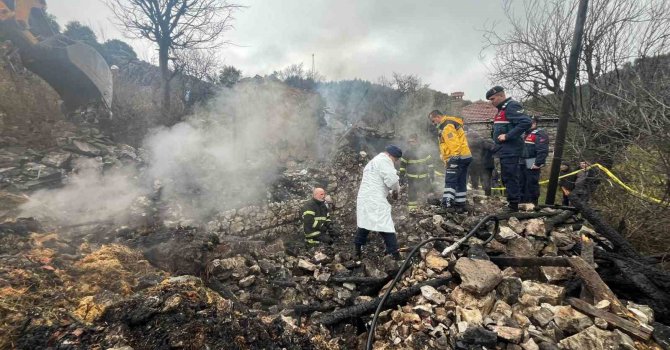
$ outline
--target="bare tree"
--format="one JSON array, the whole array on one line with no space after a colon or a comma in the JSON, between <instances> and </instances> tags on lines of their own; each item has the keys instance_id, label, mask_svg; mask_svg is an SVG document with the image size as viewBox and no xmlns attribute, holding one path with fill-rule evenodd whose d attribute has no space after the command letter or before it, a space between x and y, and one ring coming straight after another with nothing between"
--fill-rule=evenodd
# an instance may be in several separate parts
<instances>
[{"instance_id":1,"label":"bare tree","mask_svg":"<svg viewBox=\"0 0 670 350\"><path fill-rule=\"evenodd\" d=\"M163 112L167 114L170 110L170 81L179 70L179 65L174 65L178 57L178 52L185 50L213 49L228 43L221 34L232 28L233 13L242 7L224 0L104 0L113 12L118 22L124 29L128 35L149 40L157 45L158 53L158 60L162 78L162 104Z\"/></svg>"},{"instance_id":2,"label":"bare tree","mask_svg":"<svg viewBox=\"0 0 670 350\"><path fill-rule=\"evenodd\" d=\"M203 81L214 83L217 79L217 74L221 65L217 52L211 49L199 50L191 49L176 52L175 57L176 57L175 64L176 71Z\"/></svg>"}]
</instances>

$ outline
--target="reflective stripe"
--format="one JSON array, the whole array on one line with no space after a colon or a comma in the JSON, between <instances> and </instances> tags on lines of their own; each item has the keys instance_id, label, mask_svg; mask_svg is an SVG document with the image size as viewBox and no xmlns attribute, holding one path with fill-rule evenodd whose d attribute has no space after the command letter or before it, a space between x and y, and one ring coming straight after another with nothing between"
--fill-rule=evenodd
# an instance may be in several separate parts
<instances>
[{"instance_id":1,"label":"reflective stripe","mask_svg":"<svg viewBox=\"0 0 670 350\"><path fill-rule=\"evenodd\" d=\"M315 217L314 219L313 228L314 228L318 225L320 221L328 221L330 220L326 217Z\"/></svg>"},{"instance_id":2,"label":"reflective stripe","mask_svg":"<svg viewBox=\"0 0 670 350\"><path fill-rule=\"evenodd\" d=\"M315 217L314 220L326 220L329 218L325 217Z\"/></svg>"},{"instance_id":3,"label":"reflective stripe","mask_svg":"<svg viewBox=\"0 0 670 350\"><path fill-rule=\"evenodd\" d=\"M418 164L423 163L431 159L431 157L429 154L426 158L414 160L406 160L407 163L412 164Z\"/></svg>"},{"instance_id":4,"label":"reflective stripe","mask_svg":"<svg viewBox=\"0 0 670 350\"><path fill-rule=\"evenodd\" d=\"M402 167L399 169L401 172L406 171L406 168Z\"/></svg>"},{"instance_id":5,"label":"reflective stripe","mask_svg":"<svg viewBox=\"0 0 670 350\"><path fill-rule=\"evenodd\" d=\"M320 244L320 241L315 240L311 239L306 239L306 243L311 244Z\"/></svg>"},{"instance_id":6,"label":"reflective stripe","mask_svg":"<svg viewBox=\"0 0 670 350\"><path fill-rule=\"evenodd\" d=\"M468 193L466 192L456 192L456 195L459 196L464 196Z\"/></svg>"},{"instance_id":7,"label":"reflective stripe","mask_svg":"<svg viewBox=\"0 0 670 350\"><path fill-rule=\"evenodd\" d=\"M494 124L507 124L511 122L504 120L506 121L494 121Z\"/></svg>"},{"instance_id":8,"label":"reflective stripe","mask_svg":"<svg viewBox=\"0 0 670 350\"><path fill-rule=\"evenodd\" d=\"M319 231L315 231L310 233L305 234L305 238L309 238L319 236L321 232Z\"/></svg>"},{"instance_id":9,"label":"reflective stripe","mask_svg":"<svg viewBox=\"0 0 670 350\"><path fill-rule=\"evenodd\" d=\"M466 202L466 199L464 198L457 198L456 197L455 202L460 203Z\"/></svg>"},{"instance_id":10,"label":"reflective stripe","mask_svg":"<svg viewBox=\"0 0 670 350\"><path fill-rule=\"evenodd\" d=\"M448 193L444 193L446 194L443 194L443 198L452 199L454 199L455 198L453 194Z\"/></svg>"},{"instance_id":11,"label":"reflective stripe","mask_svg":"<svg viewBox=\"0 0 670 350\"><path fill-rule=\"evenodd\" d=\"M445 187L444 189L444 193L449 193L456 194L456 193L455 189L451 188L449 188Z\"/></svg>"},{"instance_id":12,"label":"reflective stripe","mask_svg":"<svg viewBox=\"0 0 670 350\"><path fill-rule=\"evenodd\" d=\"M428 174L422 174L418 175L412 174L407 174L407 177L412 178L424 178L428 177Z\"/></svg>"},{"instance_id":13,"label":"reflective stripe","mask_svg":"<svg viewBox=\"0 0 670 350\"><path fill-rule=\"evenodd\" d=\"M304 212L303 213L303 218L306 215L313 215L317 214L313 211L306 211Z\"/></svg>"}]
</instances>

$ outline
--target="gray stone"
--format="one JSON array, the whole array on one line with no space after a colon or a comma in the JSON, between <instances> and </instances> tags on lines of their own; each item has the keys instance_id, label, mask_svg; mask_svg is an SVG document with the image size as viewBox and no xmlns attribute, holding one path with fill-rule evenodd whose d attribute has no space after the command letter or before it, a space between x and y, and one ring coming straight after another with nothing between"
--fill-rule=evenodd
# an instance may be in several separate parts
<instances>
[{"instance_id":1,"label":"gray stone","mask_svg":"<svg viewBox=\"0 0 670 350\"><path fill-rule=\"evenodd\" d=\"M318 269L317 265L303 259L300 259L298 262L298 267L311 272L315 271Z\"/></svg>"},{"instance_id":2,"label":"gray stone","mask_svg":"<svg viewBox=\"0 0 670 350\"><path fill-rule=\"evenodd\" d=\"M616 333L600 329L595 326L592 326L574 335L564 339L558 342L562 349L569 350L607 350L618 349L620 338Z\"/></svg>"},{"instance_id":3,"label":"gray stone","mask_svg":"<svg viewBox=\"0 0 670 350\"><path fill-rule=\"evenodd\" d=\"M593 323L589 316L586 315L577 311L570 306L556 306L554 309L554 321L561 331L569 334L573 334L581 331L593 325Z\"/></svg>"},{"instance_id":4,"label":"gray stone","mask_svg":"<svg viewBox=\"0 0 670 350\"><path fill-rule=\"evenodd\" d=\"M522 283L520 278L514 277L506 277L497 285L496 290L500 297L500 299L510 305L517 303L522 290Z\"/></svg>"},{"instance_id":5,"label":"gray stone","mask_svg":"<svg viewBox=\"0 0 670 350\"><path fill-rule=\"evenodd\" d=\"M518 233L516 232L512 228L505 226L501 226L500 229L499 233L496 235L496 239L504 243L509 241L510 240L520 237Z\"/></svg>"},{"instance_id":6,"label":"gray stone","mask_svg":"<svg viewBox=\"0 0 670 350\"><path fill-rule=\"evenodd\" d=\"M526 294L530 296L538 297L539 302L545 302L554 305L559 305L562 301L565 295L565 290L563 287L535 282L527 280L522 282L522 294Z\"/></svg>"},{"instance_id":7,"label":"gray stone","mask_svg":"<svg viewBox=\"0 0 670 350\"><path fill-rule=\"evenodd\" d=\"M422 286L421 289L422 296L428 300L440 305L444 304L446 301L446 297L441 293L431 286Z\"/></svg>"},{"instance_id":8,"label":"gray stone","mask_svg":"<svg viewBox=\"0 0 670 350\"><path fill-rule=\"evenodd\" d=\"M522 257L526 257L535 256L535 250L531 242L527 239L523 237L518 237L507 242L507 248L509 256Z\"/></svg>"},{"instance_id":9,"label":"gray stone","mask_svg":"<svg viewBox=\"0 0 670 350\"><path fill-rule=\"evenodd\" d=\"M529 338L526 342L522 343L521 346L523 350L539 350L539 347L532 338Z\"/></svg>"},{"instance_id":10,"label":"gray stone","mask_svg":"<svg viewBox=\"0 0 670 350\"><path fill-rule=\"evenodd\" d=\"M539 307L530 308L526 314L534 324L540 327L544 327L553 319L554 315L553 311L545 307Z\"/></svg>"},{"instance_id":11,"label":"gray stone","mask_svg":"<svg viewBox=\"0 0 670 350\"><path fill-rule=\"evenodd\" d=\"M487 260L479 260L467 258L461 258L456 262L455 271L460 275L462 282L460 287L477 295L483 295L488 293L494 289L502 280L502 274L499 268L493 263Z\"/></svg>"},{"instance_id":12,"label":"gray stone","mask_svg":"<svg viewBox=\"0 0 670 350\"><path fill-rule=\"evenodd\" d=\"M539 237L546 237L545 227L544 220L541 218L535 218L527 221L526 224L525 229L526 235L538 236Z\"/></svg>"},{"instance_id":13,"label":"gray stone","mask_svg":"<svg viewBox=\"0 0 670 350\"><path fill-rule=\"evenodd\" d=\"M492 329L497 335L500 338L504 340L518 345L521 341L524 333L523 330L518 328L505 326L493 326Z\"/></svg>"},{"instance_id":14,"label":"gray stone","mask_svg":"<svg viewBox=\"0 0 670 350\"><path fill-rule=\"evenodd\" d=\"M70 152L50 152L39 161L43 164L51 167L60 168L64 167L70 160L72 156Z\"/></svg>"},{"instance_id":15,"label":"gray stone","mask_svg":"<svg viewBox=\"0 0 670 350\"><path fill-rule=\"evenodd\" d=\"M452 300L459 306L469 309L479 309L483 315L487 315L492 309L495 302L495 290L481 297L479 297L465 290L459 286L454 289L450 295L451 300Z\"/></svg>"},{"instance_id":16,"label":"gray stone","mask_svg":"<svg viewBox=\"0 0 670 350\"><path fill-rule=\"evenodd\" d=\"M426 261L426 267L438 273L443 271L450 263L440 255L440 253L435 250L430 250L427 254L425 259Z\"/></svg>"},{"instance_id":17,"label":"gray stone","mask_svg":"<svg viewBox=\"0 0 670 350\"><path fill-rule=\"evenodd\" d=\"M507 220L507 223L509 226L515 233L520 235L524 232L525 226L522 222L520 222L518 218L514 217L512 217Z\"/></svg>"},{"instance_id":18,"label":"gray stone","mask_svg":"<svg viewBox=\"0 0 670 350\"><path fill-rule=\"evenodd\" d=\"M238 283L240 287L245 288L250 286L254 284L256 280L256 276L254 275L250 275L240 280Z\"/></svg>"}]
</instances>

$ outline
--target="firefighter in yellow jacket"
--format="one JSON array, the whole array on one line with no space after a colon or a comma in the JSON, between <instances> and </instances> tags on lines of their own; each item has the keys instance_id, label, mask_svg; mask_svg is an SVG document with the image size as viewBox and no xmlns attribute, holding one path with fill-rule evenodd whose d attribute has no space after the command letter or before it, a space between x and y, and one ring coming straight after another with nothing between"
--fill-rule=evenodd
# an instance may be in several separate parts
<instances>
[{"instance_id":1,"label":"firefighter in yellow jacket","mask_svg":"<svg viewBox=\"0 0 670 350\"><path fill-rule=\"evenodd\" d=\"M438 130L438 136L440 152L441 157L445 165L445 186L442 201L442 206L446 207L448 211L461 212L465 211L467 188L467 171L472 159L464 129L463 121L460 117L444 115L438 110L434 110L429 115L431 122Z\"/></svg>"}]
</instances>

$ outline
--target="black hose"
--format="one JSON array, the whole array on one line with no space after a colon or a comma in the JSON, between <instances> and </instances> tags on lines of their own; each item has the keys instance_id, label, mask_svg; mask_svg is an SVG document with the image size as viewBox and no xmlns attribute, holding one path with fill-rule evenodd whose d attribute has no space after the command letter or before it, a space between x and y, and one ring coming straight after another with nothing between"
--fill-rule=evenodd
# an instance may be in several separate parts
<instances>
[{"instance_id":1,"label":"black hose","mask_svg":"<svg viewBox=\"0 0 670 350\"><path fill-rule=\"evenodd\" d=\"M411 262L413 257L420 248L428 243L436 241L448 241L448 238L434 237L425 240L421 242L416 246L412 250L401 266L398 272L380 301L374 314L369 331L366 347L366 350L372 350L372 346L374 335L374 331L376 327L378 316L382 309L385 302L388 298L391 292L403 274L408 268L408 266ZM485 244L491 241L495 235L499 232L499 219L494 215L492 214L485 217L466 235L461 239L459 241L463 242L474 235L478 231L481 226L491 220L494 220L495 225L494 230L490 237L485 242Z\"/></svg>"}]
</instances>

